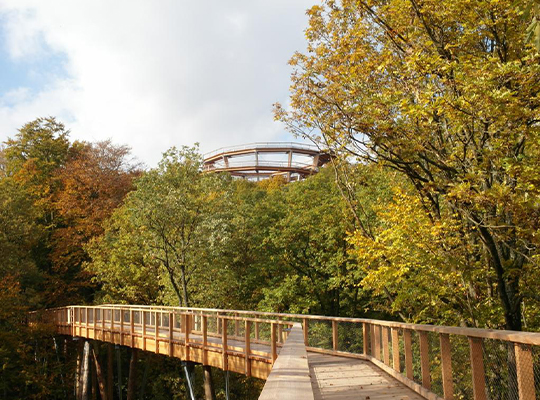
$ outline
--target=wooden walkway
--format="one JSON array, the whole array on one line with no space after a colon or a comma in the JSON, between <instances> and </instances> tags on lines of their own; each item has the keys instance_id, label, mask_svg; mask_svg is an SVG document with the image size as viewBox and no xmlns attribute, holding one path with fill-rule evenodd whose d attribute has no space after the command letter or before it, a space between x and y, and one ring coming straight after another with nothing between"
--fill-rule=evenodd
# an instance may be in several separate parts
<instances>
[{"instance_id":1,"label":"wooden walkway","mask_svg":"<svg viewBox=\"0 0 540 400\"><path fill-rule=\"evenodd\" d=\"M228 310L143 306L107 305L102 306L71 306L31 314L28 321L43 320L55 325L58 333L121 345L239 373L267 380L259 400L289 399L298 400L421 400L453 400L457 384L461 385L459 391L473 394L467 397L476 400L487 400L488 386L483 358L490 357L486 343L496 343L501 348L514 350L517 387L507 388L520 400L537 400L535 368L539 368L540 333L517 332L411 324L377 320ZM438 374L438 394L432 391L432 381ZM456 363L453 352L459 351L462 362ZM462 353L469 350L468 361L463 360ZM412 368L420 366L420 378ZM324 343L324 347L314 347L314 343ZM500 365L501 369L508 369L509 365Z\"/></svg>"},{"instance_id":2,"label":"wooden walkway","mask_svg":"<svg viewBox=\"0 0 540 400\"><path fill-rule=\"evenodd\" d=\"M368 361L316 353L308 352L308 361L313 391L315 400L362 400L366 399L375 400L422 400L422 397Z\"/></svg>"}]
</instances>

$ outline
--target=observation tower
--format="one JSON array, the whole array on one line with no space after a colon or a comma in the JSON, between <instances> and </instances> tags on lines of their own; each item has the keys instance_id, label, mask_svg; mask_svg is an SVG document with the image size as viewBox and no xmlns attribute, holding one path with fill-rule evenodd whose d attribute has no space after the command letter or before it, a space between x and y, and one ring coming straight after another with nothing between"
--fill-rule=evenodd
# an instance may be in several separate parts
<instances>
[{"instance_id":1,"label":"observation tower","mask_svg":"<svg viewBox=\"0 0 540 400\"><path fill-rule=\"evenodd\" d=\"M204 155L203 170L208 173L219 172L227 172L236 177L252 180L259 180L277 176L284 176L288 182L304 179L308 176L318 172L319 168L330 161L331 157L329 152L322 151L313 145L289 142L261 142L217 149Z\"/></svg>"}]
</instances>

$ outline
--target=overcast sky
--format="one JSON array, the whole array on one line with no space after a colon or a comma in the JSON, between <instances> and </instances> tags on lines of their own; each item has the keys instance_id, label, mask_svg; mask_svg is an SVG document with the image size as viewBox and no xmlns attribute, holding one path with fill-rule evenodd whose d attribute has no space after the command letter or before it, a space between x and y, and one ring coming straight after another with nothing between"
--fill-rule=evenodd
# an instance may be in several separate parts
<instances>
[{"instance_id":1,"label":"overcast sky","mask_svg":"<svg viewBox=\"0 0 540 400\"><path fill-rule=\"evenodd\" d=\"M138 159L153 167L168 147L200 143L203 153L224 146L257 141L293 140L281 124L273 121L272 108L274 102L287 103L291 69L287 62L294 52L305 48L304 31L307 25L306 10L319 0L121 0L64 0L0 0L0 142L12 137L23 124L40 116L55 116L71 130L71 138L90 141L112 139L114 143L130 145Z\"/></svg>"}]
</instances>

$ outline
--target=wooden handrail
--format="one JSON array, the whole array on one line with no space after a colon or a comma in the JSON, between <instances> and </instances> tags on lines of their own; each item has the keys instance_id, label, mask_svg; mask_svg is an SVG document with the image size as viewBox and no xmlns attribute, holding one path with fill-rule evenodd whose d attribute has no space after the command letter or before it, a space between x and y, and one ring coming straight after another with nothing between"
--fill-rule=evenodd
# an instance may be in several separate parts
<instances>
[{"instance_id":1,"label":"wooden handrail","mask_svg":"<svg viewBox=\"0 0 540 400\"><path fill-rule=\"evenodd\" d=\"M272 400L283 399L306 400L313 400L314 398L310 375L306 349L303 336L302 327L299 323L295 323L280 353L275 362L271 372L265 384L259 400Z\"/></svg>"}]
</instances>

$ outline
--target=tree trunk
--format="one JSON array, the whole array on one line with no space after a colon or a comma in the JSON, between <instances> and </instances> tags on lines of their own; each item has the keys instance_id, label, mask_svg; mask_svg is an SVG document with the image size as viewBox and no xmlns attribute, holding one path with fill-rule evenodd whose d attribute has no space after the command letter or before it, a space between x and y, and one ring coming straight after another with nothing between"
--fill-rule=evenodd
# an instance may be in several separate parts
<instances>
[{"instance_id":1,"label":"tree trunk","mask_svg":"<svg viewBox=\"0 0 540 400\"><path fill-rule=\"evenodd\" d=\"M204 374L204 383L205 399L208 400L215 400L216 398L214 386L213 381L211 366L207 366L205 365L203 366Z\"/></svg>"},{"instance_id":2,"label":"tree trunk","mask_svg":"<svg viewBox=\"0 0 540 400\"><path fill-rule=\"evenodd\" d=\"M90 344L87 340L84 343L83 357L81 379L81 400L88 400L89 396L90 376Z\"/></svg>"},{"instance_id":3,"label":"tree trunk","mask_svg":"<svg viewBox=\"0 0 540 400\"><path fill-rule=\"evenodd\" d=\"M107 395L105 384L101 367L99 363L98 355L96 353L94 349L92 351L93 360L94 358L95 370L101 398L101 400L112 400L112 398Z\"/></svg>"},{"instance_id":4,"label":"tree trunk","mask_svg":"<svg viewBox=\"0 0 540 400\"><path fill-rule=\"evenodd\" d=\"M76 350L77 356L76 363L75 384L75 397L76 399L80 399L81 395L80 391L81 375L82 360L83 342L79 340L77 344Z\"/></svg>"},{"instance_id":5,"label":"tree trunk","mask_svg":"<svg viewBox=\"0 0 540 400\"><path fill-rule=\"evenodd\" d=\"M117 368L118 388L118 396L119 400L122 400L123 396L122 383L122 378L121 357L121 350L119 346L118 346L116 350L117 350Z\"/></svg>"},{"instance_id":6,"label":"tree trunk","mask_svg":"<svg viewBox=\"0 0 540 400\"><path fill-rule=\"evenodd\" d=\"M92 400L97 400L97 390L98 392L97 383L97 377L96 373L95 366L91 365L94 364L90 362L91 376L91 396ZM93 358L91 353L89 358ZM92 351L93 353L93 348Z\"/></svg>"},{"instance_id":7,"label":"tree trunk","mask_svg":"<svg viewBox=\"0 0 540 400\"><path fill-rule=\"evenodd\" d=\"M113 400L114 382L113 359L113 354L114 348L112 344L108 344L107 365L107 389L108 399Z\"/></svg>"},{"instance_id":8,"label":"tree trunk","mask_svg":"<svg viewBox=\"0 0 540 400\"><path fill-rule=\"evenodd\" d=\"M131 355L129 371L128 385L127 394L127 400L135 400L135 396L137 383L137 371L138 353L137 349L133 348L131 352Z\"/></svg>"},{"instance_id":9,"label":"tree trunk","mask_svg":"<svg viewBox=\"0 0 540 400\"><path fill-rule=\"evenodd\" d=\"M185 267L183 264L181 267L181 276L183 295L184 306L187 307L189 307L188 297L187 284L186 276Z\"/></svg>"}]
</instances>

